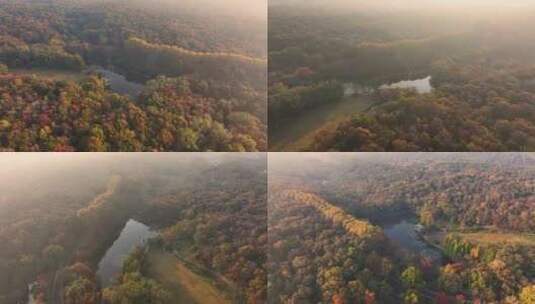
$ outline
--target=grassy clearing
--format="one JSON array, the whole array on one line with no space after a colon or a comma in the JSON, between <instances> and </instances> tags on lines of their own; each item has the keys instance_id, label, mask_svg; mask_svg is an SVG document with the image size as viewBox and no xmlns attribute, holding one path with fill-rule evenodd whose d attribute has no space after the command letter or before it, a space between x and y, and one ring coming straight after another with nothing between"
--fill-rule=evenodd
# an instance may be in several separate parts
<instances>
[{"instance_id":1,"label":"grassy clearing","mask_svg":"<svg viewBox=\"0 0 535 304\"><path fill-rule=\"evenodd\" d=\"M159 282L172 293L173 302L168 304L180 303L203 304L220 304L231 303L229 299L213 285L210 279L200 276L192 271L176 257L172 254L159 251L154 251L149 254L149 262L150 266L148 275Z\"/></svg>"},{"instance_id":2,"label":"grassy clearing","mask_svg":"<svg viewBox=\"0 0 535 304\"><path fill-rule=\"evenodd\" d=\"M424 237L429 243L440 246L443 242L444 238L449 234L453 234L474 244L489 245L512 245L535 246L535 234L517 233L498 232L486 230L476 231L456 231L439 231L425 234Z\"/></svg>"},{"instance_id":3,"label":"grassy clearing","mask_svg":"<svg viewBox=\"0 0 535 304\"><path fill-rule=\"evenodd\" d=\"M460 237L470 242L480 244L486 245L499 244L507 244L529 246L535 246L535 235L531 234L500 233L492 232L475 232L471 233L459 233Z\"/></svg>"}]
</instances>

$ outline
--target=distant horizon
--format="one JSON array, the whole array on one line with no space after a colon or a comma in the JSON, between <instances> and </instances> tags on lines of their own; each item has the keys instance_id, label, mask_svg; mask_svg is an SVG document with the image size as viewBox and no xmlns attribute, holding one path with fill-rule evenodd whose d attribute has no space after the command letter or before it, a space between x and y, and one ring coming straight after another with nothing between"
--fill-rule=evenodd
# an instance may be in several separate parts
<instances>
[{"instance_id":1,"label":"distant horizon","mask_svg":"<svg viewBox=\"0 0 535 304\"><path fill-rule=\"evenodd\" d=\"M330 1L322 0L312 0L308 1L302 0L268 0L268 6L296 6L305 5L309 7L336 8L355 8L355 9L367 7L389 9L393 10L406 9L410 10L417 9L442 8L455 8L466 7L491 8L497 7L522 8L533 6L535 9L535 1L531 0L523 0L509 1L505 2L501 0L453 0L449 1L437 0L407 0L403 1L397 0L378 0L374 1L370 0L363 1L345 0L334 0Z\"/></svg>"}]
</instances>

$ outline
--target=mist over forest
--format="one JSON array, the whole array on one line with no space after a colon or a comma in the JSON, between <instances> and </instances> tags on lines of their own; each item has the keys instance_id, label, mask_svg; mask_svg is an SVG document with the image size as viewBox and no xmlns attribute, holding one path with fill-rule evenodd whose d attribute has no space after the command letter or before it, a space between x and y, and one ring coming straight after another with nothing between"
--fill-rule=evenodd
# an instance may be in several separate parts
<instances>
[{"instance_id":1,"label":"mist over forest","mask_svg":"<svg viewBox=\"0 0 535 304\"><path fill-rule=\"evenodd\" d=\"M146 303L168 304L173 303L258 303L266 300L265 284L266 196L267 178L265 154L203 153L143 153L45 153L33 154L5 153L0 159L1 171L0 200L0 272L0 303L89 303L93 304Z\"/></svg>"},{"instance_id":2,"label":"mist over forest","mask_svg":"<svg viewBox=\"0 0 535 304\"><path fill-rule=\"evenodd\" d=\"M535 92L533 88L535 20L535 1L380 1L356 1L270 2L269 13L269 134L271 151L357 151L428 152L535 151Z\"/></svg>"}]
</instances>

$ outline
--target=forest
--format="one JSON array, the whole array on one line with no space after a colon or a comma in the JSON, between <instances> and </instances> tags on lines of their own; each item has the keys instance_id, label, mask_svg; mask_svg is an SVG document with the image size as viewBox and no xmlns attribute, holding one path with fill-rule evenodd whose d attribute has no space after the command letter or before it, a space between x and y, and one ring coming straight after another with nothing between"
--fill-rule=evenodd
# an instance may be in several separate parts
<instances>
[{"instance_id":1,"label":"forest","mask_svg":"<svg viewBox=\"0 0 535 304\"><path fill-rule=\"evenodd\" d=\"M424 152L449 151L533 151L535 147L535 108L533 80L535 71L533 18L535 7L526 0L517 5L498 1L454 1L449 6L435 1L415 1L405 4L388 1L361 1L357 4L349 1L316 1L311 5L297 0L287 4L277 1L269 7L269 71L268 92L270 151L420 151Z\"/></svg>"},{"instance_id":2,"label":"forest","mask_svg":"<svg viewBox=\"0 0 535 304\"><path fill-rule=\"evenodd\" d=\"M0 4L0 149L7 151L261 151L267 150L267 92L265 84L267 77L267 55L266 18L256 6L242 3L243 12L211 9L209 3L201 7L194 3L159 0L149 5L143 1L51 0L30 0L14 1L2 0ZM141 93L123 94L113 77L123 77L125 82L142 88Z\"/></svg>"},{"instance_id":3,"label":"forest","mask_svg":"<svg viewBox=\"0 0 535 304\"><path fill-rule=\"evenodd\" d=\"M181 155L165 154L38 154L8 154L0 159L3 168L0 201L0 303L14 303L131 304L212 303L265 303L267 295L266 246L267 242L266 197L266 155L194 154ZM33 192L23 191L32 184Z\"/></svg>"},{"instance_id":4,"label":"forest","mask_svg":"<svg viewBox=\"0 0 535 304\"><path fill-rule=\"evenodd\" d=\"M535 302L535 225L535 183L535 155L527 153L347 153L294 153L269 155L268 235L268 303L424 303L477 303L530 304Z\"/></svg>"}]
</instances>

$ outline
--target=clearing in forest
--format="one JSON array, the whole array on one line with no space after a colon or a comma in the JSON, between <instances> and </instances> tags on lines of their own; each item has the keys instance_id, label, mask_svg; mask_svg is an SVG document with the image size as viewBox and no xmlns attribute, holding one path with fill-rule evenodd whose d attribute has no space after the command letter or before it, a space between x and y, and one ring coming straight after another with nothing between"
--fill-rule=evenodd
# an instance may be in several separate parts
<instances>
[{"instance_id":1,"label":"clearing in forest","mask_svg":"<svg viewBox=\"0 0 535 304\"><path fill-rule=\"evenodd\" d=\"M225 304L230 302L217 288L213 286L209 279L203 277L193 272L176 257L172 254L159 251L153 251L149 253L149 263L150 267L148 275L156 280L172 293L173 303L210 304Z\"/></svg>"}]
</instances>

